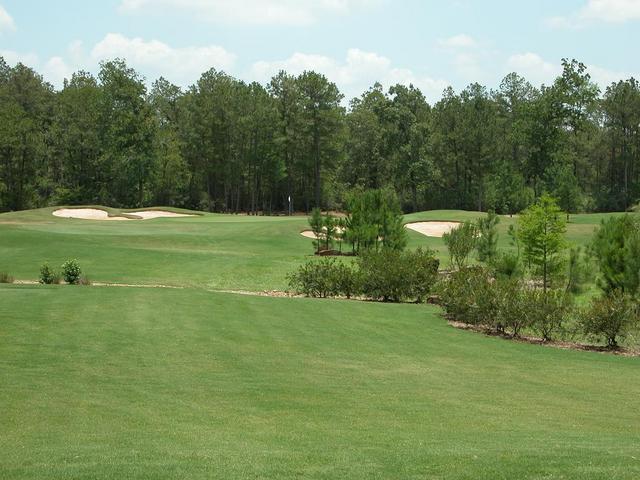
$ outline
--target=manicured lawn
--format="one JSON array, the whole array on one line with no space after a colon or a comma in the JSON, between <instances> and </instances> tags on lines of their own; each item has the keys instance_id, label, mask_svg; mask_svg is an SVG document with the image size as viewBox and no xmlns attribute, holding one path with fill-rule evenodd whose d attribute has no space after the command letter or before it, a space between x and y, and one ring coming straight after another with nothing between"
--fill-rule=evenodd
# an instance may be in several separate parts
<instances>
[{"instance_id":1,"label":"manicured lawn","mask_svg":"<svg viewBox=\"0 0 640 480\"><path fill-rule=\"evenodd\" d=\"M211 293L198 289L175 290L105 287L33 286L0 286L0 479L306 478L330 479L388 478L477 479L552 478L575 479L639 479L640 473L640 360L593 353L565 351L505 341L447 327L434 307L323 300L267 298Z\"/></svg>"}]
</instances>

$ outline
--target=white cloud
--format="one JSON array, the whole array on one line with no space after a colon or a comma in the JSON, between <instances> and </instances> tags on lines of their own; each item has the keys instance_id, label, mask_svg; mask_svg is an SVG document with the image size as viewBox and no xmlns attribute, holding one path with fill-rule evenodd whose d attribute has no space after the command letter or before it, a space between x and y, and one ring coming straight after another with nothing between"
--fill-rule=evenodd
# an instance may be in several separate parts
<instances>
[{"instance_id":1,"label":"white cloud","mask_svg":"<svg viewBox=\"0 0 640 480\"><path fill-rule=\"evenodd\" d=\"M260 81L266 82L281 69L293 74L299 74L306 70L313 70L323 74L331 81L335 82L348 99L359 95L378 81L387 87L399 83L407 85L412 84L420 89L427 98L432 99L439 98L443 90L448 86L447 82L441 79L435 79L425 75L419 75L408 69L394 67L389 59L378 54L357 49L349 49L343 62L327 56L299 53L295 53L287 59L278 61L260 61L253 64L249 75Z\"/></svg>"},{"instance_id":2,"label":"white cloud","mask_svg":"<svg viewBox=\"0 0 640 480\"><path fill-rule=\"evenodd\" d=\"M447 38L438 40L438 45L445 48L475 48L478 44L474 38L466 34L460 34Z\"/></svg>"},{"instance_id":3,"label":"white cloud","mask_svg":"<svg viewBox=\"0 0 640 480\"><path fill-rule=\"evenodd\" d=\"M547 84L551 84L554 80L562 71L561 66L545 61L540 55L529 52L528 53L516 54L508 58L507 63L507 67L510 71L514 71L528 80L534 85Z\"/></svg>"},{"instance_id":4,"label":"white cloud","mask_svg":"<svg viewBox=\"0 0 640 480\"><path fill-rule=\"evenodd\" d=\"M547 24L556 28L581 28L593 23L601 22L612 23L624 23L629 21L640 20L640 0L587 0L586 4L577 11L567 16L558 16L547 19Z\"/></svg>"},{"instance_id":5,"label":"white cloud","mask_svg":"<svg viewBox=\"0 0 640 480\"><path fill-rule=\"evenodd\" d=\"M7 31L12 31L16 30L15 22L11 16L1 4L0 6L0 33Z\"/></svg>"},{"instance_id":6,"label":"white cloud","mask_svg":"<svg viewBox=\"0 0 640 480\"><path fill-rule=\"evenodd\" d=\"M133 67L153 77L165 76L168 80L182 85L186 85L195 81L204 72L213 67L220 70L230 70L235 62L235 55L219 46L189 47L175 48L157 40L146 41L140 38L129 38L121 34L109 33L105 38L95 45L90 53L90 59L93 63L118 57L123 58Z\"/></svg>"},{"instance_id":7,"label":"white cloud","mask_svg":"<svg viewBox=\"0 0 640 480\"><path fill-rule=\"evenodd\" d=\"M61 87L63 84L65 79L70 79L74 71L61 56L53 56L42 66L41 72L44 78L56 87Z\"/></svg>"},{"instance_id":8,"label":"white cloud","mask_svg":"<svg viewBox=\"0 0 640 480\"><path fill-rule=\"evenodd\" d=\"M308 25L324 15L346 15L358 8L372 6L381 0L121 0L120 11L124 13L136 12L155 13L164 9L180 10L206 20L218 23Z\"/></svg>"},{"instance_id":9,"label":"white cloud","mask_svg":"<svg viewBox=\"0 0 640 480\"><path fill-rule=\"evenodd\" d=\"M39 64L38 56L32 53L27 53L10 50L0 50L0 57L3 57L8 65L12 66L19 62L29 66L33 68Z\"/></svg>"},{"instance_id":10,"label":"white cloud","mask_svg":"<svg viewBox=\"0 0 640 480\"><path fill-rule=\"evenodd\" d=\"M441 49L446 52L452 65L460 76L468 81L479 82L484 82L489 80L490 76L482 65L494 63L495 52L484 42L480 42L471 36L466 34L459 34L451 37L437 40L437 46Z\"/></svg>"},{"instance_id":11,"label":"white cloud","mask_svg":"<svg viewBox=\"0 0 640 480\"><path fill-rule=\"evenodd\" d=\"M562 67L559 63L555 64L547 61L535 53L526 53L510 56L507 62L507 70L514 71L523 76L533 84L538 85L542 84L551 85L556 78L562 74ZM637 74L611 70L595 65L587 65L587 72L591 77L592 81L598 85L603 90L612 83L628 79L632 77L639 78Z\"/></svg>"}]
</instances>

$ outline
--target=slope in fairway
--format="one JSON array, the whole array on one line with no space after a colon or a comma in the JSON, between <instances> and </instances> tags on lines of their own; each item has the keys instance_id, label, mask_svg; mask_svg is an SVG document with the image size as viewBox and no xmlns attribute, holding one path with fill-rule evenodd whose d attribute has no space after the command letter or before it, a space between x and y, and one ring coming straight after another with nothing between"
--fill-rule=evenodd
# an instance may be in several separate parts
<instances>
[{"instance_id":1,"label":"slope in fairway","mask_svg":"<svg viewBox=\"0 0 640 480\"><path fill-rule=\"evenodd\" d=\"M0 432L0 479L301 478L358 478L510 479L514 478L631 479L640 477L640 361L634 359L517 344L449 328L432 307L354 302L250 297L208 293L197 289L174 290L92 287L0 286Z\"/></svg>"}]
</instances>

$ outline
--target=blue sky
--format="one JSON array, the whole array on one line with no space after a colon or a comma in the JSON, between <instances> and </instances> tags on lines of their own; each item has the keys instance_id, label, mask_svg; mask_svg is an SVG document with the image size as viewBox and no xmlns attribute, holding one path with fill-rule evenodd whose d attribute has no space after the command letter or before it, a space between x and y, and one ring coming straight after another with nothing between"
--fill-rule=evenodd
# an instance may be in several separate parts
<instances>
[{"instance_id":1,"label":"blue sky","mask_svg":"<svg viewBox=\"0 0 640 480\"><path fill-rule=\"evenodd\" d=\"M122 56L150 81L161 75L183 87L195 82L201 73L212 66L248 81L265 82L282 67L294 73L311 68L326 74L349 97L359 94L377 80L385 84L412 83L421 88L429 100L436 101L447 84L459 90L475 80L492 88L510 71L517 71L535 84L548 83L558 74L561 57L575 58L587 64L594 80L602 86L621 78L640 74L640 57L636 51L640 40L640 0L539 0L535 1L477 0L432 1L428 0L111 0L95 2L72 0L51 2L23 0L0 0L0 54L11 64L21 61L35 68L57 87L78 68L96 73L100 60Z\"/></svg>"}]
</instances>

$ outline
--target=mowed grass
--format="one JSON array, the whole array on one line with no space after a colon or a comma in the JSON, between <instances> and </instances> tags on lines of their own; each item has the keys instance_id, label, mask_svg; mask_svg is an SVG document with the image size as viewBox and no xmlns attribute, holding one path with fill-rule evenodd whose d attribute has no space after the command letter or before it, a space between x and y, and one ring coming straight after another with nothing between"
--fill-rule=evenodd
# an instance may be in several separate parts
<instances>
[{"instance_id":1,"label":"mowed grass","mask_svg":"<svg viewBox=\"0 0 640 480\"><path fill-rule=\"evenodd\" d=\"M162 219L121 222L93 221L52 217L53 207L25 212L0 214L0 271L6 271L18 279L36 280L40 265L47 261L55 268L70 258L76 258L93 281L138 284L157 284L204 287L216 289L281 290L287 287L286 275L314 254L312 242L298 234L308 226L306 217L266 217L206 214L192 218ZM586 245L604 215L572 215L567 236L572 245ZM444 220L461 221L478 218L480 213L459 211L433 211L407 215L406 221ZM427 237L409 230L409 247L427 246L435 250L443 267L448 267L448 255L442 239ZM507 228L516 218L503 217L499 227L501 247L510 248Z\"/></svg>"},{"instance_id":2,"label":"mowed grass","mask_svg":"<svg viewBox=\"0 0 640 480\"><path fill-rule=\"evenodd\" d=\"M568 351L516 343L453 329L444 322L435 307L324 300L267 298L205 292L199 289L178 290L108 287L31 286L0 286L0 478L7 479L232 479L372 479L543 479L635 479L640 477L640 360L593 353Z\"/></svg>"}]
</instances>

